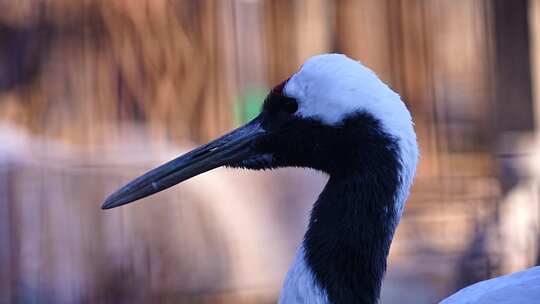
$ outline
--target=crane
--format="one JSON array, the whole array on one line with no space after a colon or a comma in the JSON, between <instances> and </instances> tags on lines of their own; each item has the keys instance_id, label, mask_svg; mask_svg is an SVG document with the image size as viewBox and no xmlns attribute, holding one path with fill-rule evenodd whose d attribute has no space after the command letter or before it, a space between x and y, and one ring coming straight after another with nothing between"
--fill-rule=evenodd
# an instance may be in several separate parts
<instances>
[{"instance_id":1,"label":"crane","mask_svg":"<svg viewBox=\"0 0 540 304\"><path fill-rule=\"evenodd\" d=\"M278 303L335 303L377 303L387 264L387 258L394 233L402 214L416 170L419 154L412 118L400 96L379 79L375 73L360 63L341 54L323 54L308 59L294 75L272 89L266 97L260 114L248 123L229 133L160 166L135 179L108 197L102 205L103 209L118 207L156 193L197 175L221 166L259 170L283 167L305 167L321 171L330 176L327 183L313 206L307 230L285 279Z\"/></svg>"}]
</instances>

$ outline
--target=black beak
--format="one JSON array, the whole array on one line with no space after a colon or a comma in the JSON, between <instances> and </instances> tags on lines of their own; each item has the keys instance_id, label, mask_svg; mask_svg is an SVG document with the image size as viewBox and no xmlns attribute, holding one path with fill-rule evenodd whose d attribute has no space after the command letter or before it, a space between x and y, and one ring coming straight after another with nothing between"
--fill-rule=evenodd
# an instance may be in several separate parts
<instances>
[{"instance_id":1,"label":"black beak","mask_svg":"<svg viewBox=\"0 0 540 304\"><path fill-rule=\"evenodd\" d=\"M261 136L265 133L257 119L255 119L249 123L223 136L193 150L181 156L158 167L135 179L108 197L102 205L101 209L108 209L120 206L137 200L153 194L168 188L190 178L205 172L224 165L231 164L247 159L257 154L253 151L253 141Z\"/></svg>"}]
</instances>

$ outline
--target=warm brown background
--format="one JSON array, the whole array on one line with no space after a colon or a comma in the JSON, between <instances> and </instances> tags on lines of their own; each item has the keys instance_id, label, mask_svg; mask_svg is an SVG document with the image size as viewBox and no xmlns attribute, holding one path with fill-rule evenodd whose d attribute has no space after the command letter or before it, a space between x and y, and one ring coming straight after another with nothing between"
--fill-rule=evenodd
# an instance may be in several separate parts
<instances>
[{"instance_id":1,"label":"warm brown background","mask_svg":"<svg viewBox=\"0 0 540 304\"><path fill-rule=\"evenodd\" d=\"M98 209L104 196L143 171L233 127L243 120L237 111L254 104L249 92L262 93L294 72L311 55L327 52L342 52L367 64L403 96L415 118L422 156L415 187L393 245L387 278L383 287L383 303L433 303L466 284L540 263L540 212L537 126L539 115L540 1L536 0L221 0L53 0L0 0L0 303L275 303L284 274L303 233L310 205L325 179L321 174L299 170L280 170L267 174L219 169L135 205L105 212Z\"/></svg>"}]
</instances>

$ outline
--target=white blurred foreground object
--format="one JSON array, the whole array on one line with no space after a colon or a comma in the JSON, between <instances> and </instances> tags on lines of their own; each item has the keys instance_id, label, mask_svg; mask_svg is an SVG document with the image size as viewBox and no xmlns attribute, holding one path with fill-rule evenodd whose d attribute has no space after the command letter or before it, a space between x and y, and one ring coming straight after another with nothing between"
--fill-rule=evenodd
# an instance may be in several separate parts
<instances>
[{"instance_id":1,"label":"white blurred foreground object","mask_svg":"<svg viewBox=\"0 0 540 304\"><path fill-rule=\"evenodd\" d=\"M540 267L534 267L529 269L477 283L463 289L441 302L441 304L481 304L504 303L540 303Z\"/></svg>"}]
</instances>

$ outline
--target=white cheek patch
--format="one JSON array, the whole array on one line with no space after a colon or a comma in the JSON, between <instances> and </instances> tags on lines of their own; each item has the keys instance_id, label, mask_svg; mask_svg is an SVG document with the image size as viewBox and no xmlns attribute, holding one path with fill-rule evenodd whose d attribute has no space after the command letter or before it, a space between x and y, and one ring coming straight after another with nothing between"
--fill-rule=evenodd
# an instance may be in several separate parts
<instances>
[{"instance_id":1,"label":"white cheek patch","mask_svg":"<svg viewBox=\"0 0 540 304\"><path fill-rule=\"evenodd\" d=\"M361 111L366 111L371 114L379 114L383 116L375 118L382 120L388 115L410 116L397 94L379 79L376 74L359 62L340 54L327 54L313 57L306 61L298 73L294 74L287 82L284 89L285 95L296 98L299 103L298 115L307 118L316 118L329 125L339 124L345 116Z\"/></svg>"},{"instance_id":2,"label":"white cheek patch","mask_svg":"<svg viewBox=\"0 0 540 304\"><path fill-rule=\"evenodd\" d=\"M341 124L346 117L363 112L368 113L381 122L384 131L400 139L416 139L411 116L400 96L379 79L375 73L357 61L340 54L326 54L313 57L307 60L298 72L289 79L284 88L284 95L295 98L298 103L299 108L296 115L305 118L312 118L331 126Z\"/></svg>"}]
</instances>

